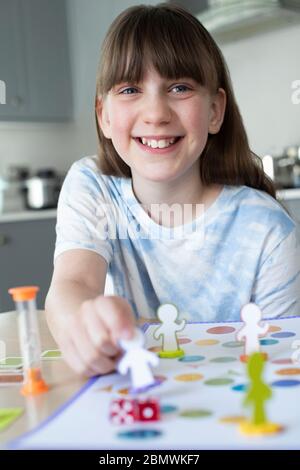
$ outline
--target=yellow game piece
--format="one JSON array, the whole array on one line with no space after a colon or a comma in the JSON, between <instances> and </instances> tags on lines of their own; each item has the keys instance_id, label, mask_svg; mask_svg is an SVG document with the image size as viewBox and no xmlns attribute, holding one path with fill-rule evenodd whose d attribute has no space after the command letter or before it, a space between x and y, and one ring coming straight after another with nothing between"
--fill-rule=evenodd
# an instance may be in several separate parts
<instances>
[{"instance_id":1,"label":"yellow game piece","mask_svg":"<svg viewBox=\"0 0 300 470\"><path fill-rule=\"evenodd\" d=\"M270 422L267 421L259 424L256 424L250 421L244 421L240 423L239 428L242 433L246 435L253 436L265 435L276 434L282 431L283 427L280 425L276 423Z\"/></svg>"},{"instance_id":2,"label":"yellow game piece","mask_svg":"<svg viewBox=\"0 0 300 470\"><path fill-rule=\"evenodd\" d=\"M174 358L183 357L185 354L183 350L179 348L179 349L171 351L160 351L158 354L159 357L162 358Z\"/></svg>"}]
</instances>

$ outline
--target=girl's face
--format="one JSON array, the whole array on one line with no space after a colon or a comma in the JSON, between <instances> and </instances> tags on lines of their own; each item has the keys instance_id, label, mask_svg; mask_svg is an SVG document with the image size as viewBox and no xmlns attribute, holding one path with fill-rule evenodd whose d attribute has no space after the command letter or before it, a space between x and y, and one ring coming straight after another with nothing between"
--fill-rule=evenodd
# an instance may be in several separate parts
<instances>
[{"instance_id":1,"label":"girl's face","mask_svg":"<svg viewBox=\"0 0 300 470\"><path fill-rule=\"evenodd\" d=\"M100 126L106 138L110 138L118 154L131 169L133 178L139 178L152 181L169 182L178 179L189 171L193 171L195 166L206 144L209 133L213 134L218 132L223 120L226 99L224 90L220 89L214 97L207 90L191 78L183 78L176 80L163 79L153 67L148 67L142 82L137 84L123 82L112 88L103 102L98 101L97 113Z\"/></svg>"}]
</instances>

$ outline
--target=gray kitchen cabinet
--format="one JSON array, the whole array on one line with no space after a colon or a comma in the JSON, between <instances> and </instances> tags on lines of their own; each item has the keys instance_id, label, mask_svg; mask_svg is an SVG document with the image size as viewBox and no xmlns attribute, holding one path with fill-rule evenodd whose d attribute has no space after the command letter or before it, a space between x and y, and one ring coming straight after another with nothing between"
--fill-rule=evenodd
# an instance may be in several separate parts
<instances>
[{"instance_id":1,"label":"gray kitchen cabinet","mask_svg":"<svg viewBox=\"0 0 300 470\"><path fill-rule=\"evenodd\" d=\"M285 207L292 218L296 221L297 225L297 235L300 245L300 199L286 199L288 200L281 201L283 206Z\"/></svg>"},{"instance_id":2,"label":"gray kitchen cabinet","mask_svg":"<svg viewBox=\"0 0 300 470\"><path fill-rule=\"evenodd\" d=\"M37 297L37 304L38 308L44 308L44 302L51 280L53 268L53 256L55 241L55 230L56 218L49 219L29 220L13 222L0 223L0 312L8 311L14 309L14 304L8 292L9 287L28 285L36 285L41 287Z\"/></svg>"},{"instance_id":3,"label":"gray kitchen cabinet","mask_svg":"<svg viewBox=\"0 0 300 470\"><path fill-rule=\"evenodd\" d=\"M6 104L0 104L0 121L60 121L70 119L72 115L72 95L66 12L66 0L0 0L0 80L4 81L6 86Z\"/></svg>"},{"instance_id":4,"label":"gray kitchen cabinet","mask_svg":"<svg viewBox=\"0 0 300 470\"><path fill-rule=\"evenodd\" d=\"M284 200L280 200L280 202L284 208L288 211L289 215L299 224L300 224L300 199L286 199Z\"/></svg>"},{"instance_id":5,"label":"gray kitchen cabinet","mask_svg":"<svg viewBox=\"0 0 300 470\"><path fill-rule=\"evenodd\" d=\"M285 206L289 213L293 218L296 222L300 223L300 199L291 199L287 200L284 200L283 202L284 208Z\"/></svg>"}]
</instances>

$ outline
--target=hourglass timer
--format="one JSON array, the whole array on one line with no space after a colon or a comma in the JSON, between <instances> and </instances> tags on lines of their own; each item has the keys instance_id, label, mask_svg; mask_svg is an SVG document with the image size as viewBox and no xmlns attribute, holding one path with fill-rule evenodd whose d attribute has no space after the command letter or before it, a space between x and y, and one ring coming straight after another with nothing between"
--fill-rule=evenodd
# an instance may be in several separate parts
<instances>
[{"instance_id":1,"label":"hourglass timer","mask_svg":"<svg viewBox=\"0 0 300 470\"><path fill-rule=\"evenodd\" d=\"M41 349L36 307L36 295L39 289L37 286L25 286L8 289L11 294L15 304L18 315L19 336L21 352L23 359L23 366L24 380L21 392L24 395L36 395L47 391L48 387L42 377L41 368Z\"/></svg>"}]
</instances>

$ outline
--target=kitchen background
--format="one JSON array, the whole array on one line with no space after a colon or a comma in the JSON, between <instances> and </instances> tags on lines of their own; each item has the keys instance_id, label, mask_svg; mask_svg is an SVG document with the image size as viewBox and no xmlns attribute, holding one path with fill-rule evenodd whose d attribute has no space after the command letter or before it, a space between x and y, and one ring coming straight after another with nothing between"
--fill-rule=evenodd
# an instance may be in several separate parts
<instances>
[{"instance_id":1,"label":"kitchen background","mask_svg":"<svg viewBox=\"0 0 300 470\"><path fill-rule=\"evenodd\" d=\"M110 24L117 14L129 6L145 3L155 5L158 1L110 0L0 0L0 79L6 82L6 104L0 104L0 312L13 309L13 305L6 290L13 285L36 284L41 287L37 305L42 308L51 277L53 263L52 259L55 237L55 193L71 163L83 156L95 154L97 146L93 109L96 71L101 43ZM244 8L236 8L233 21L229 26L224 12L217 9L221 1L181 0L170 2L184 5L195 14L201 14L222 50L229 67L237 99L242 113L252 149L261 156L270 155L264 160L268 173L274 170L279 187L284 188L279 194L295 218L300 221L300 105L292 102L292 83L300 78L300 4L298 0L251 2L265 10L255 15L253 9L250 19L245 18L245 3L249 6L250 2L235 2ZM15 197L21 183L24 188L21 199ZM299 189L285 189L298 185ZM213 19L220 27L213 26Z\"/></svg>"}]
</instances>

